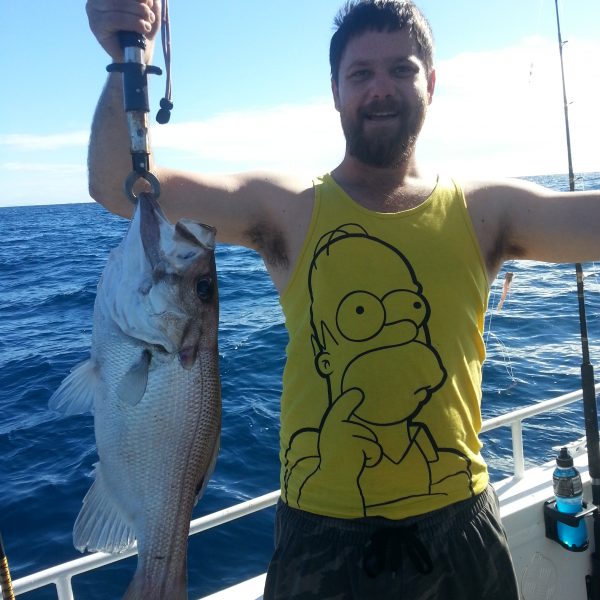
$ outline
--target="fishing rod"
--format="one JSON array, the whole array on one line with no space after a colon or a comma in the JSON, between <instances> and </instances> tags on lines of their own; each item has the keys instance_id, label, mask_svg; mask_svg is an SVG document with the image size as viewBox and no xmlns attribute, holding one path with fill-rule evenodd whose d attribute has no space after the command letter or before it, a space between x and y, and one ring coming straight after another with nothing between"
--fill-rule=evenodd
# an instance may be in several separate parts
<instances>
[{"instance_id":1,"label":"fishing rod","mask_svg":"<svg viewBox=\"0 0 600 600\"><path fill-rule=\"evenodd\" d=\"M1 534L0 532L0 588L3 600L15 600L10 572Z\"/></svg>"},{"instance_id":2,"label":"fishing rod","mask_svg":"<svg viewBox=\"0 0 600 600\"><path fill-rule=\"evenodd\" d=\"M588 599L595 600L600 600L600 515L598 509L600 505L600 446L595 388L594 368L590 361L585 300L583 271L581 263L576 263L577 292L579 313L582 354L581 375L589 472L591 481L592 501L596 508L593 512L593 530L595 549L592 555L592 573L586 577ZM568 104L565 79L563 53L564 42L562 38L559 13L558 0L555 0L556 17L562 81L566 138L569 175L569 188L572 193L575 189L575 180L572 159Z\"/></svg>"}]
</instances>

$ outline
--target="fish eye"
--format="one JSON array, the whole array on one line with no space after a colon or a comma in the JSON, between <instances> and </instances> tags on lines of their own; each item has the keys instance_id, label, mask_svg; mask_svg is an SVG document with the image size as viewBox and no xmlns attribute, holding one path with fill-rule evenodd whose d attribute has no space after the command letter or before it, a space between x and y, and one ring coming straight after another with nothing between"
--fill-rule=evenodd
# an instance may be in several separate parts
<instances>
[{"instance_id":1,"label":"fish eye","mask_svg":"<svg viewBox=\"0 0 600 600\"><path fill-rule=\"evenodd\" d=\"M212 278L207 276L200 279L196 282L196 293L198 297L201 301L205 302L209 301L212 297L213 293L213 285Z\"/></svg>"}]
</instances>

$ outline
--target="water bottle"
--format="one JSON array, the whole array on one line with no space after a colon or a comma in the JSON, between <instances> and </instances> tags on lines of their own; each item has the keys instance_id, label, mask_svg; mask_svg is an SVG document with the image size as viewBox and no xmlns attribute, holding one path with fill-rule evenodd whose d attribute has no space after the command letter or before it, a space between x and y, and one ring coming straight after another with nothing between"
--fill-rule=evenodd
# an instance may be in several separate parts
<instances>
[{"instance_id":1,"label":"water bottle","mask_svg":"<svg viewBox=\"0 0 600 600\"><path fill-rule=\"evenodd\" d=\"M583 489L580 474L573 464L573 460L567 448L563 446L556 460L556 467L553 474L553 484L557 510L562 513L575 514L582 510L582 501ZM587 541L587 529L583 518L576 527L571 526L557 521L557 532L559 540L571 548L575 549L583 547Z\"/></svg>"}]
</instances>

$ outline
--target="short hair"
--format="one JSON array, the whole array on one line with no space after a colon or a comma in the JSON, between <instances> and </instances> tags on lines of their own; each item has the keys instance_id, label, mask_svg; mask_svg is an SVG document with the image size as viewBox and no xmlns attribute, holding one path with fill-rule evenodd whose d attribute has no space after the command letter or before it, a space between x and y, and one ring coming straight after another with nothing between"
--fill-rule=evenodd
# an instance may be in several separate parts
<instances>
[{"instance_id":1,"label":"short hair","mask_svg":"<svg viewBox=\"0 0 600 600\"><path fill-rule=\"evenodd\" d=\"M330 55L331 77L337 84L339 77L339 71L342 55L347 45L351 39L369 30L393 32L398 31L407 27L417 45L420 58L423 60L427 73L430 74L433 67L433 52L434 46L433 35L430 25L424 15L411 0L348 0L336 15L334 22L335 32L332 37L330 45Z\"/></svg>"}]
</instances>

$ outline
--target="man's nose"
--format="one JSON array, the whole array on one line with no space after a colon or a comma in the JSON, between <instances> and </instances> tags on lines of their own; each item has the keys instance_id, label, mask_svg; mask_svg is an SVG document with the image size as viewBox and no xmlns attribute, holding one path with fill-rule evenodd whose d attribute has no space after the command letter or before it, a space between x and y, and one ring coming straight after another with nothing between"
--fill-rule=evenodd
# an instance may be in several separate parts
<instances>
[{"instance_id":1,"label":"man's nose","mask_svg":"<svg viewBox=\"0 0 600 600\"><path fill-rule=\"evenodd\" d=\"M396 87L394 82L388 73L382 72L376 72L371 81L371 93L374 98L380 98L393 97L396 92Z\"/></svg>"}]
</instances>

